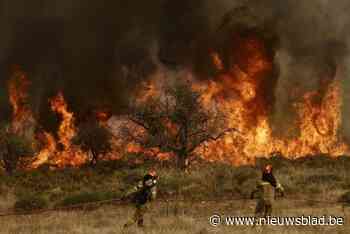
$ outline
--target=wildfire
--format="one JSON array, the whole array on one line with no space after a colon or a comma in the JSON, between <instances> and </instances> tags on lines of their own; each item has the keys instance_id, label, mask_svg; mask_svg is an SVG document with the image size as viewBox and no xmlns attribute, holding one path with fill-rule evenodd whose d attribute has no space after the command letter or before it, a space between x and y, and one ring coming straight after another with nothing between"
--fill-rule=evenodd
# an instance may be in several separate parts
<instances>
[{"instance_id":1,"label":"wildfire","mask_svg":"<svg viewBox=\"0 0 350 234\"><path fill-rule=\"evenodd\" d=\"M194 151L206 160L213 161L226 161L236 165L254 163L257 157L268 157L277 152L288 158L295 158L309 155L326 154L337 156L348 153L348 147L342 140L338 133L341 123L341 117L342 95L340 87L340 77L339 72L333 77L323 93L316 91L306 93L292 105L296 114L293 137L275 137L270 119L271 105L268 90L273 74L273 57L268 51L263 40L254 35L243 36L233 35L233 46L230 58L221 58L219 54L214 51L210 56L218 72L212 80L198 81L190 74L183 79L192 81L192 89L202 91L201 100L205 108L210 108L214 105L228 116L228 128L236 128L241 134L227 134L220 141L208 142ZM51 110L59 115L61 122L59 126L56 139L53 133L41 132L41 141L44 146L38 154L32 167L37 167L48 162L58 167L71 166L78 166L87 162L88 156L71 143L78 130L75 125L75 115L69 110L62 91L55 96L49 100ZM20 132L27 128L26 122L35 122L27 102L28 98L28 88L30 83L25 73L17 68L8 83L9 99L13 109L13 118L12 127L16 132ZM172 157L171 153L162 153L158 148L146 149L133 142L123 142L119 139L113 139L115 143L123 153L111 154L109 158L119 158L124 153L142 153L147 156L152 156L162 160ZM108 110L101 109L94 112L96 118L100 123L114 131L120 131L124 125L130 125L136 134L144 134L141 129L126 120L114 118ZM136 97L136 102L143 103L155 97L162 95L160 76L143 83ZM164 119L163 125L171 130L169 134L177 135L178 131L177 126Z\"/></svg>"},{"instance_id":2,"label":"wildfire","mask_svg":"<svg viewBox=\"0 0 350 234\"><path fill-rule=\"evenodd\" d=\"M288 158L293 158L324 153L334 156L342 155L348 152L348 148L338 135L338 130L341 124L341 114L340 110L342 102L340 90L339 78L335 76L320 102L314 101L320 98L320 94L316 91L305 94L301 101L294 104L297 119L294 127L299 130L299 136L293 139L274 137L269 121L269 107L263 89L265 83L272 71L272 61L267 54L263 42L255 38L237 38L238 45L233 53L234 61L230 70L220 74L215 80L203 83L197 83L192 87L196 89L200 88L205 91L202 99L205 106L214 101L229 115L229 127L235 128L243 132L241 136L234 135L225 137L222 141L205 145L198 153L208 160L223 160L238 164L253 163L257 157L267 157L277 152Z\"/></svg>"},{"instance_id":3,"label":"wildfire","mask_svg":"<svg viewBox=\"0 0 350 234\"><path fill-rule=\"evenodd\" d=\"M8 84L9 100L13 110L12 115L12 130L17 133L21 134L25 134L30 128L34 123L34 119L30 108L28 104L28 90L31 82L29 80L25 72L21 70L19 66L14 66L12 77L9 79Z\"/></svg>"},{"instance_id":4,"label":"wildfire","mask_svg":"<svg viewBox=\"0 0 350 234\"><path fill-rule=\"evenodd\" d=\"M72 112L68 111L68 107L63 95L60 91L56 96L49 100L50 105L52 110L53 111L60 115L62 121L59 127L57 135L58 135L58 140L55 139L51 133L44 132L44 136L46 144L36 157L36 159L31 167L35 168L41 165L48 162L56 167L74 166L78 166L83 164L87 162L87 155L80 150L77 146L73 146L71 141L76 134L77 130L74 123L74 116ZM57 145L57 141L64 147L61 151Z\"/></svg>"},{"instance_id":5,"label":"wildfire","mask_svg":"<svg viewBox=\"0 0 350 234\"><path fill-rule=\"evenodd\" d=\"M69 112L67 105L61 92L59 92L58 95L50 100L51 109L60 115L62 121L59 127L58 134L58 141L55 138L51 133L45 132L39 132L36 138L45 145L36 156L34 161L31 167L35 168L48 161L56 166L61 167L68 165L75 166L85 163L86 157L80 150L72 146L71 141L76 133L76 129L74 123L74 117L73 113ZM28 138L34 138L34 131L36 123L33 116L32 112L28 103L28 91L31 83L28 78L25 72L21 70L19 66L14 66L14 70L12 75L8 82L9 100L13 110L11 128L15 133L24 135ZM58 150L57 142L63 145L63 150Z\"/></svg>"},{"instance_id":6,"label":"wildfire","mask_svg":"<svg viewBox=\"0 0 350 234\"><path fill-rule=\"evenodd\" d=\"M95 116L97 120L101 123L105 123L111 118L111 114L110 111L109 111L106 109L103 109L95 111Z\"/></svg>"},{"instance_id":7,"label":"wildfire","mask_svg":"<svg viewBox=\"0 0 350 234\"><path fill-rule=\"evenodd\" d=\"M69 149L71 145L71 140L74 136L76 133L76 129L74 125L74 118L73 113L69 112L67 109L67 105L61 92L59 92L56 97L52 98L50 101L52 111L56 112L57 113L61 115L62 121L59 127L58 134L60 142L64 147L65 149Z\"/></svg>"},{"instance_id":8,"label":"wildfire","mask_svg":"<svg viewBox=\"0 0 350 234\"><path fill-rule=\"evenodd\" d=\"M211 55L213 63L218 71L222 71L224 68L223 62L222 61L218 53L214 52Z\"/></svg>"},{"instance_id":9,"label":"wildfire","mask_svg":"<svg viewBox=\"0 0 350 234\"><path fill-rule=\"evenodd\" d=\"M49 161L51 156L56 152L56 141L54 137L50 133L44 132L43 135L45 139L40 139L45 142L45 145L43 149L37 155L35 160L31 166L34 168L36 168L41 165Z\"/></svg>"},{"instance_id":10,"label":"wildfire","mask_svg":"<svg viewBox=\"0 0 350 234\"><path fill-rule=\"evenodd\" d=\"M160 90L156 83L151 81L145 82L142 83L142 86L139 92L138 92L136 101L139 103L143 103L149 100L153 97L159 96L160 94Z\"/></svg>"},{"instance_id":11,"label":"wildfire","mask_svg":"<svg viewBox=\"0 0 350 234\"><path fill-rule=\"evenodd\" d=\"M213 80L199 81L190 76L183 79L191 80L193 89L202 91L203 94L201 98L204 107L209 108L214 104L228 116L228 128L234 128L239 130L242 134L229 134L219 141L207 143L196 150L197 154L210 161L216 160L229 162L237 165L254 163L257 157L268 157L277 152L282 155L289 158L296 158L309 155L326 154L334 157L348 153L348 148L338 135L338 130L341 124L341 110L342 101L339 81L340 77L333 77L324 95L316 91L305 94L300 101L294 103L294 109L297 117L294 123L295 131L299 132L293 138L287 137L274 137L269 118L269 114L271 110L266 87L270 85L270 80L273 75L273 58L268 52L263 40L251 35L244 37L235 34L233 38L234 43L230 59L231 63L228 68L224 68L222 59L217 52L210 55L213 62L219 73ZM140 91L139 100L145 102L149 98L157 95L161 92L155 81L147 83L149 88ZM135 145L129 146L130 152L145 152L145 150ZM176 132L176 127L168 126L172 129Z\"/></svg>"},{"instance_id":12,"label":"wildfire","mask_svg":"<svg viewBox=\"0 0 350 234\"><path fill-rule=\"evenodd\" d=\"M295 105L298 111L300 123L300 140L305 151L308 145L309 153L328 153L333 156L344 154L347 150L347 146L339 140L338 131L341 124L341 114L340 110L342 102L341 97L339 80L335 79L329 86L325 95L320 103L313 101L318 94L313 92L307 93L304 97L304 104Z\"/></svg>"}]
</instances>

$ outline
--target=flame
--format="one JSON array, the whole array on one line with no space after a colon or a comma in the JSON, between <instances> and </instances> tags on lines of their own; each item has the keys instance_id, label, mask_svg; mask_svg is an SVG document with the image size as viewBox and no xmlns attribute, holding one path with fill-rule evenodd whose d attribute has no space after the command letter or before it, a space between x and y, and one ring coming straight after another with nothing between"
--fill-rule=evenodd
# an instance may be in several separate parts
<instances>
[{"instance_id":1,"label":"flame","mask_svg":"<svg viewBox=\"0 0 350 234\"><path fill-rule=\"evenodd\" d=\"M97 110L94 112L95 114L96 119L101 123L106 123L111 117L111 112L106 109L100 109L102 110Z\"/></svg>"},{"instance_id":2,"label":"flame","mask_svg":"<svg viewBox=\"0 0 350 234\"><path fill-rule=\"evenodd\" d=\"M159 96L160 94L160 89L157 85L153 80L149 80L151 81L143 82L141 85L141 87L138 92L136 96L137 96L136 101L138 103L144 103L151 99L153 97Z\"/></svg>"},{"instance_id":3,"label":"flame","mask_svg":"<svg viewBox=\"0 0 350 234\"><path fill-rule=\"evenodd\" d=\"M43 135L46 138L44 139L46 143L44 147L38 154L36 157L35 161L33 162L31 166L32 168L36 168L48 161L49 161L50 157L54 156L53 155L56 151L56 141L54 137L50 133L44 132Z\"/></svg>"},{"instance_id":4,"label":"flame","mask_svg":"<svg viewBox=\"0 0 350 234\"><path fill-rule=\"evenodd\" d=\"M74 114L68 110L68 106L61 91L56 96L49 100L51 110L60 115L61 119L60 125L58 129L58 140L55 139L51 133L44 132L45 140L46 143L44 148L40 151L36 157L36 159L32 165L33 169L45 163L48 163L56 167L75 166L79 166L87 162L88 157L85 153L80 150L78 146L73 146L71 141L76 134L77 130L74 123ZM60 143L63 147L63 149L59 150L56 143Z\"/></svg>"},{"instance_id":5,"label":"flame","mask_svg":"<svg viewBox=\"0 0 350 234\"><path fill-rule=\"evenodd\" d=\"M51 109L60 115L62 119L62 121L59 127L58 134L59 138L59 142L63 145L65 149L69 149L71 145L71 139L75 136L76 132L76 129L74 125L74 117L73 113L69 112L67 109L67 105L61 92L59 92L55 97L50 100Z\"/></svg>"},{"instance_id":6,"label":"flame","mask_svg":"<svg viewBox=\"0 0 350 234\"><path fill-rule=\"evenodd\" d=\"M211 55L212 59L212 61L218 71L222 71L224 68L223 62L222 61L218 53L217 52L213 52Z\"/></svg>"},{"instance_id":7,"label":"flame","mask_svg":"<svg viewBox=\"0 0 350 234\"><path fill-rule=\"evenodd\" d=\"M44 143L44 146L36 156L35 154L35 159L31 166L32 168L36 168L44 163L48 162L62 168L67 165L75 166L80 165L86 162L86 156L78 149L72 146L71 141L77 132L74 123L74 117L73 113L69 112L67 105L61 92L59 92L58 95L50 100L51 109L55 112L59 114L62 120L58 130L58 142L62 144L63 150L59 151L57 145L57 141L51 133L45 132L39 132L37 138ZM31 82L29 80L25 72L21 70L19 66L14 66L14 71L11 78L9 79L8 84L9 100L13 110L11 127L13 132L20 134L27 134L32 129L34 134L35 121L32 112L28 103L28 90Z\"/></svg>"},{"instance_id":8,"label":"flame","mask_svg":"<svg viewBox=\"0 0 350 234\"><path fill-rule=\"evenodd\" d=\"M269 117L271 110L265 91L270 78L273 74L273 58L269 54L263 40L253 35L243 37L235 35L231 59L232 63L227 69L223 70L223 60L217 52L210 55L214 64L220 73L214 79L202 81L190 77L193 89L202 92L201 100L204 107L209 108L214 104L228 116L228 128L234 128L239 130L242 134L229 134L219 141L206 143L194 151L203 158L210 161L225 161L236 165L253 164L258 157L268 157L276 153L292 159L309 155L326 154L334 157L348 153L348 147L342 140L338 133L341 123L341 112L342 98L339 73L334 76L323 94L317 91L307 93L297 102L293 104L297 116L294 123L294 131L299 132L292 137L281 137L274 136ZM153 88L141 92L144 101L158 94L162 91L157 90L156 79L148 85ZM176 132L176 126L168 126ZM137 152L145 151L138 146Z\"/></svg>"},{"instance_id":9,"label":"flame","mask_svg":"<svg viewBox=\"0 0 350 234\"><path fill-rule=\"evenodd\" d=\"M271 112L271 105L267 96L266 89L273 74L273 58L270 54L263 40L255 35L234 35L230 58L221 58L219 54L215 52L210 54L213 63L219 72L212 80L204 79L197 81L190 72L181 78L192 81L192 89L202 91L201 101L204 108L210 108L214 105L228 116L227 128L237 128L241 134L233 133L227 134L220 140L213 142L207 142L194 151L203 158L209 161L225 161L236 165L253 164L258 157L268 157L277 152L286 157L292 159L309 155L326 154L334 157L349 153L348 146L339 135L341 120L342 95L340 85L341 77L338 71L322 93L317 90L306 93L297 101L293 105L296 115L293 125L295 134L291 137L275 136L269 116ZM56 139L52 133L42 132L43 149L38 153L32 167L35 168L47 162L57 167L78 166L87 162L88 156L79 147L72 145L72 140L78 130L75 125L74 113L70 111L62 93L62 91L48 101L52 111L58 114L61 120L58 130ZM33 119L28 103L28 88L30 83L25 73L17 68L8 83L9 99L13 109L13 115L12 128L16 131L21 131L26 128L26 121ZM162 95L161 76L157 77L142 84L136 96L136 102L143 103ZM155 157L161 160L165 160L173 157L173 153L165 153L156 148L146 149L133 142L122 143L114 139L116 145L121 145L122 151L128 153L141 153L147 156ZM107 127L121 129L122 125L132 125L132 123L125 121L110 125L111 114L106 110L96 110L95 115L98 120ZM164 127L170 128L169 134L176 135L178 131L177 126L165 119L162 123ZM112 153L107 157L118 159L122 153ZM142 129L132 126L136 134L144 134Z\"/></svg>"},{"instance_id":10,"label":"flame","mask_svg":"<svg viewBox=\"0 0 350 234\"><path fill-rule=\"evenodd\" d=\"M160 160L168 160L171 158L173 158L173 154L168 152L162 152L157 148L152 148L146 149L139 145L134 143L129 143L127 146L127 153L143 154L144 155L148 157L151 157Z\"/></svg>"},{"instance_id":11,"label":"flame","mask_svg":"<svg viewBox=\"0 0 350 234\"><path fill-rule=\"evenodd\" d=\"M222 141L207 144L196 151L203 157L211 161L216 160L222 160L237 164L254 163L257 157L267 157L277 152L288 158L293 158L324 153L333 156L345 155L348 151L348 147L338 135L338 130L341 124L341 108L342 102L339 78L334 76L320 102L314 101L320 99L321 94L317 91L306 93L300 102L294 103L294 107L298 117L295 123L295 128L299 130L299 135L292 139L274 137L269 120L269 107L262 88L265 81L272 72L272 61L269 57L262 41L257 38L238 38L238 49L232 53L235 61L229 72L220 75L214 80L193 84L194 89L200 89L205 91L202 99L204 106L210 106L209 102L217 102L220 108L229 115L229 127L239 129L243 134L239 135L226 136Z\"/></svg>"},{"instance_id":12,"label":"flame","mask_svg":"<svg viewBox=\"0 0 350 234\"><path fill-rule=\"evenodd\" d=\"M12 122L11 126L13 132L20 134L24 134L30 127L34 125L34 119L29 105L28 104L28 90L31 83L28 78L26 74L19 66L15 65L13 68L13 73L11 77L8 82L8 86L9 100L13 110L12 115Z\"/></svg>"}]
</instances>

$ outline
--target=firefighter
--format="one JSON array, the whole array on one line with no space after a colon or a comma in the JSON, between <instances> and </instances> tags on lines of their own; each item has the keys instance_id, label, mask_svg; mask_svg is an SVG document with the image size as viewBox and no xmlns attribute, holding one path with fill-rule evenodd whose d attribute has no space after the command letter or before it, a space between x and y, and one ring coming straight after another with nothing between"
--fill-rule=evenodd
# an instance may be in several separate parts
<instances>
[{"instance_id":1,"label":"firefighter","mask_svg":"<svg viewBox=\"0 0 350 234\"><path fill-rule=\"evenodd\" d=\"M262 173L262 177L261 181L258 182L257 185L256 189L252 192L251 196L252 200L257 193L257 203L256 207L255 214L258 217L264 217L271 216L272 210L272 206L273 202L277 196L284 196L284 190L282 186L276 179L273 174L273 170L272 165L268 164L263 168Z\"/></svg>"},{"instance_id":2,"label":"firefighter","mask_svg":"<svg viewBox=\"0 0 350 234\"><path fill-rule=\"evenodd\" d=\"M130 199L135 206L135 212L133 216L124 226L124 228L128 227L136 223L138 227L144 227L144 214L148 211L150 202L155 200L157 191L157 186L156 188L158 177L155 169L151 169L143 178L136 186L126 193L126 195L121 199L125 200Z\"/></svg>"}]
</instances>

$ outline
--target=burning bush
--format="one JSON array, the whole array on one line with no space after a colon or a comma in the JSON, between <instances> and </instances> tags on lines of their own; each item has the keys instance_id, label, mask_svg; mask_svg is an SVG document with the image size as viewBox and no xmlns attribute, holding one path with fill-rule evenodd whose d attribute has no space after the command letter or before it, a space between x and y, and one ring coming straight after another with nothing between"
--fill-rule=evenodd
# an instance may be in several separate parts
<instances>
[{"instance_id":1,"label":"burning bush","mask_svg":"<svg viewBox=\"0 0 350 234\"><path fill-rule=\"evenodd\" d=\"M31 156L33 152L32 147L29 141L25 138L10 131L9 129L4 128L0 130L0 158L2 162L4 168L8 174L12 174L18 167L25 157Z\"/></svg>"},{"instance_id":2,"label":"burning bush","mask_svg":"<svg viewBox=\"0 0 350 234\"><path fill-rule=\"evenodd\" d=\"M203 106L201 100L201 94L193 90L189 83L179 81L172 86L165 87L164 94L148 97L147 100L141 100L134 105L128 117L129 119L136 127L131 124L125 127L123 132L126 139L134 142L139 145L148 149L153 149L157 153L167 153L176 157L178 163L178 167L185 168L188 166L190 157L194 155L197 148L208 142L217 140L233 129L225 129L225 119L223 114L218 110L214 108L210 109Z\"/></svg>"},{"instance_id":3,"label":"burning bush","mask_svg":"<svg viewBox=\"0 0 350 234\"><path fill-rule=\"evenodd\" d=\"M76 136L73 139L73 143L74 143L80 146L82 150L86 152L90 152L92 156L91 160L91 164L96 164L98 161L101 155L111 151L111 145L110 143L112 136L108 129L102 126L96 121L90 121L80 126Z\"/></svg>"}]
</instances>

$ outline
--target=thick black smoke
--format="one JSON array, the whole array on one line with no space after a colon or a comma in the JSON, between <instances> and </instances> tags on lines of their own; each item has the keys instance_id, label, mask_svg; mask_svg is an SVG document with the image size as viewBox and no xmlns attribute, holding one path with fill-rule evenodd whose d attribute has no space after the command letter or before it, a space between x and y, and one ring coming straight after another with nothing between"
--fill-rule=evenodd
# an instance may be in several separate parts
<instances>
[{"instance_id":1,"label":"thick black smoke","mask_svg":"<svg viewBox=\"0 0 350 234\"><path fill-rule=\"evenodd\" d=\"M16 0L2 0L1 5L0 22L3 37L1 39L0 50L2 109L8 111L8 103L5 97L6 81L10 76L10 66L16 63L25 71L32 82L31 89L31 104L37 118L43 125L48 125L48 115L52 115L49 109L48 99L61 90L64 94L69 103L70 108L77 112L77 116L83 115L90 109L94 108L107 107L117 113L122 110L126 99L137 83L146 78L155 68L154 64L150 57L149 50L150 46L157 39L160 16L161 1L144 2L136 1L122 1L108 0L104 1L38 0L27 2Z\"/></svg>"},{"instance_id":2,"label":"thick black smoke","mask_svg":"<svg viewBox=\"0 0 350 234\"><path fill-rule=\"evenodd\" d=\"M148 1L130 0L105 0L101 1L71 0L0 0L0 27L2 34L0 38L0 109L3 117L9 110L5 89L6 81L9 77L9 67L13 64L18 64L27 72L32 83L31 96L31 105L39 121L44 125L48 125L50 113L47 100L61 89L68 100L71 109L83 116L89 109L106 106L116 113L122 113L130 96L132 96L139 83L148 78L157 68L153 49L157 47L156 58L171 69L181 67L191 68L200 78L211 78L213 71L209 59L210 48L225 51L230 33L235 27L258 30L270 42L279 76L269 94L274 96L275 121L287 118L289 104L306 91L318 89L322 92L324 85L320 80L328 77L333 78L337 67L343 67L344 75L348 74L346 67L348 63L349 16L350 2L345 0L312 0L308 1L278 0L239 0L235 1L229 0L152 0ZM294 96L286 91L297 88L301 92ZM348 89L348 82L344 81L344 89ZM344 114L349 112L345 107Z\"/></svg>"}]
</instances>

